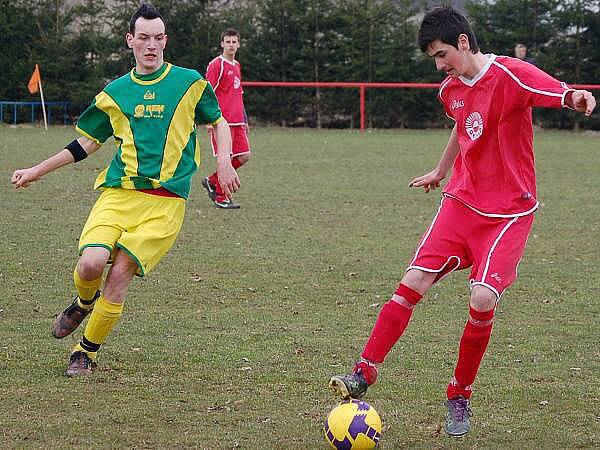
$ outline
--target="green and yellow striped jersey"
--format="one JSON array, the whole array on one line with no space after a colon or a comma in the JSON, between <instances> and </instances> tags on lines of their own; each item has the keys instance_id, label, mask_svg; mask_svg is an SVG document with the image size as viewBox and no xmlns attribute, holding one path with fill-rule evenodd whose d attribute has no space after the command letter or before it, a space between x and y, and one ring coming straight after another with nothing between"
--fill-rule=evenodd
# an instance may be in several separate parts
<instances>
[{"instance_id":1,"label":"green and yellow striped jersey","mask_svg":"<svg viewBox=\"0 0 600 450\"><path fill-rule=\"evenodd\" d=\"M129 189L152 189L162 187L184 198L188 198L192 176L199 166L200 158L195 123L218 123L221 119L221 112L212 87L197 71L183 68L166 63L153 74L138 75L134 70L108 84L79 118L76 128L82 134L100 144L104 143L110 136L114 136L117 151L110 164L97 178L94 188L117 187Z\"/></svg>"}]
</instances>

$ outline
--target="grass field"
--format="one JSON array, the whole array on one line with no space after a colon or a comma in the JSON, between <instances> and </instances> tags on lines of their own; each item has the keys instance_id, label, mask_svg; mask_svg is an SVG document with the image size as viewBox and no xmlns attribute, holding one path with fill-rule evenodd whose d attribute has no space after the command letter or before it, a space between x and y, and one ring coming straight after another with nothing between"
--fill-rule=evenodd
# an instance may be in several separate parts
<instances>
[{"instance_id":1,"label":"grass field","mask_svg":"<svg viewBox=\"0 0 600 450\"><path fill-rule=\"evenodd\" d=\"M330 375L347 371L361 350L381 304L389 298L439 202L439 195L407 189L407 180L433 167L447 139L448 131L378 131L374 132L256 129L251 134L255 157L241 172L243 186L236 198L243 209L223 212L210 205L197 176L181 236L170 253L147 278L133 282L122 319L101 352L98 371L84 380L63 377L69 352L81 332L58 342L48 332L53 315L74 296L71 279L80 229L97 194L90 187L113 153L112 143L83 162L50 175L26 190L15 192L9 182L13 169L33 165L75 137L72 128L37 129L0 127L0 185L2 240L0 273L0 448L91 448L326 449L321 430L326 413L337 403L326 387ZM445 388L455 362L459 337L467 315L467 273L457 273L433 289L415 312L412 323L383 366L378 384L371 388L366 398L380 413L385 423L381 449L600 448L599 250L600 136L544 131L536 135L540 208L517 281L500 303L492 341L476 382L471 435L457 440L446 437L441 429ZM204 151L203 176L215 163Z\"/></svg>"}]
</instances>

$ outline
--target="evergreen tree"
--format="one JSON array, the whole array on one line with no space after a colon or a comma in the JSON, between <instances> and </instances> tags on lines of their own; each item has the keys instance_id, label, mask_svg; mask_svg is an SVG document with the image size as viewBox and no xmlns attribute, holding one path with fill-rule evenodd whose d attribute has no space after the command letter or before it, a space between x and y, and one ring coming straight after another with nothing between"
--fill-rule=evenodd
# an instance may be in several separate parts
<instances>
[{"instance_id":1,"label":"evergreen tree","mask_svg":"<svg viewBox=\"0 0 600 450\"><path fill-rule=\"evenodd\" d=\"M309 0L294 1L290 0L268 0L257 3L254 32L246 41L247 49L245 55L246 79L273 81L304 81L312 77L312 63L304 50L306 41L305 28L302 18L309 5ZM247 102L256 111L262 111L267 115L270 122L285 125L301 124L304 117L311 116L311 103L304 89L279 88L275 89L260 88L252 90L247 97Z\"/></svg>"},{"instance_id":2,"label":"evergreen tree","mask_svg":"<svg viewBox=\"0 0 600 450\"><path fill-rule=\"evenodd\" d=\"M558 32L545 44L545 49L547 65L553 68L551 73L560 79L572 84L595 84L600 80L600 0L570 0L561 2L560 6L553 12L554 22ZM564 111L554 112L544 112L545 126L573 127L580 128L584 122L589 127L600 127L600 121L596 114L588 119L584 119L579 115L570 114Z\"/></svg>"},{"instance_id":3,"label":"evergreen tree","mask_svg":"<svg viewBox=\"0 0 600 450\"><path fill-rule=\"evenodd\" d=\"M20 100L29 96L27 89L27 82L34 68L35 63L33 56L35 48L33 29L29 14L29 4L21 0L0 0L0 45L4 59L10 62L3 67L0 86L0 99L7 100Z\"/></svg>"}]
</instances>

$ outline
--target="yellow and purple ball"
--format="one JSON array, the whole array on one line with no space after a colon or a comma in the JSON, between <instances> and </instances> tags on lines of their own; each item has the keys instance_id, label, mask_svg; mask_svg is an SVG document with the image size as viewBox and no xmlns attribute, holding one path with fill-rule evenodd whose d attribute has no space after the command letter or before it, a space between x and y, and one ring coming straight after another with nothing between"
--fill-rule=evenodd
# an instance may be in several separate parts
<instances>
[{"instance_id":1,"label":"yellow and purple ball","mask_svg":"<svg viewBox=\"0 0 600 450\"><path fill-rule=\"evenodd\" d=\"M327 418L324 427L324 433L326 439L332 448L339 450L368 450L377 447L381 436L382 425L380 417L376 410L366 402L359 400L351 400L343 402L332 409Z\"/></svg>"}]
</instances>

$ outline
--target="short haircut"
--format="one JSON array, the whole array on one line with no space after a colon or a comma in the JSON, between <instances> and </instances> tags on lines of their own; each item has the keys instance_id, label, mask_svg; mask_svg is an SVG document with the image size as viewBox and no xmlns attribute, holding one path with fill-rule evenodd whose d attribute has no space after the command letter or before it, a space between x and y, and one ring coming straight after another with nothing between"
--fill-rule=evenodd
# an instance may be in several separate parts
<instances>
[{"instance_id":1,"label":"short haircut","mask_svg":"<svg viewBox=\"0 0 600 450\"><path fill-rule=\"evenodd\" d=\"M129 31L133 36L135 33L135 24L137 20L141 17L148 20L159 18L165 23L165 21L158 9L149 3L142 3L138 9L131 17L129 24ZM166 30L166 23L165 28Z\"/></svg>"},{"instance_id":2,"label":"short haircut","mask_svg":"<svg viewBox=\"0 0 600 450\"><path fill-rule=\"evenodd\" d=\"M240 34L238 30L234 28L229 28L227 29L221 33L221 42L223 42L224 38L228 36L236 36L238 39L238 43L240 40Z\"/></svg>"},{"instance_id":3,"label":"short haircut","mask_svg":"<svg viewBox=\"0 0 600 450\"><path fill-rule=\"evenodd\" d=\"M418 44L422 52L426 52L431 43L438 40L446 44L451 45L458 49L458 38L460 34L464 34L469 38L470 49L473 54L479 51L477 40L466 17L461 14L451 7L439 7L428 12L424 17L419 29L418 36Z\"/></svg>"}]
</instances>

